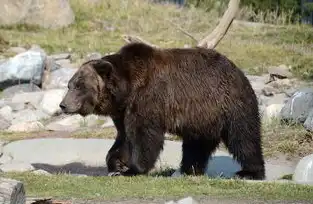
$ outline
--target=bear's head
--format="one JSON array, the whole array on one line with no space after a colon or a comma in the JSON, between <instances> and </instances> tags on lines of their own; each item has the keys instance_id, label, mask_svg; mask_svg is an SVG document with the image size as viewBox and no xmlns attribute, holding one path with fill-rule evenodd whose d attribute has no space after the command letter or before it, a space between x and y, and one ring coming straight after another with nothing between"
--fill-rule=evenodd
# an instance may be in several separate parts
<instances>
[{"instance_id":1,"label":"bear's head","mask_svg":"<svg viewBox=\"0 0 313 204\"><path fill-rule=\"evenodd\" d=\"M97 114L107 115L110 114L112 108L113 98L112 94L114 91L114 82L112 82L112 72L114 68L112 63L102 58L103 59L93 60L89 61L81 65L81 66L74 75L73 75L68 84L68 91L59 105L64 114L79 114L83 116L94 113Z\"/></svg>"}]
</instances>

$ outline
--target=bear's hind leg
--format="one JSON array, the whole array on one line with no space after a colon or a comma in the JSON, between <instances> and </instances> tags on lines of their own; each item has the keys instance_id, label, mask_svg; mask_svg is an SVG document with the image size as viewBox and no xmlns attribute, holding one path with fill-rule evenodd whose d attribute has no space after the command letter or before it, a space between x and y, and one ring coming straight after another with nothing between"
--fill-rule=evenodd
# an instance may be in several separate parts
<instances>
[{"instance_id":1,"label":"bear's hind leg","mask_svg":"<svg viewBox=\"0 0 313 204\"><path fill-rule=\"evenodd\" d=\"M236 177L256 180L263 180L265 177L265 172L264 161L261 146L260 132L259 129L258 124L251 122L246 124L242 124L242 121L238 123L233 122L230 128L222 134L222 138L224 143L228 150L241 165L242 166L242 170L236 173Z\"/></svg>"},{"instance_id":2,"label":"bear's hind leg","mask_svg":"<svg viewBox=\"0 0 313 204\"><path fill-rule=\"evenodd\" d=\"M196 138L198 139L192 139L192 136L186 136L182 137L184 138L182 147L183 153L181 165L181 172L182 174L191 175L203 175L209 159L211 155L216 149L218 146L220 141L219 138L213 137L212 138L197 136Z\"/></svg>"}]
</instances>

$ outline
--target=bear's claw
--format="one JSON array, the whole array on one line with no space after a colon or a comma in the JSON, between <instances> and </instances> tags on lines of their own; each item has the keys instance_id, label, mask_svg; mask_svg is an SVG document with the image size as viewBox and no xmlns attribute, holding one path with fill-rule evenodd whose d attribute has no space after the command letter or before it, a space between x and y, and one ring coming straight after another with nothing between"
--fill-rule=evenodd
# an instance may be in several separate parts
<instances>
[{"instance_id":1,"label":"bear's claw","mask_svg":"<svg viewBox=\"0 0 313 204\"><path fill-rule=\"evenodd\" d=\"M119 172L109 172L108 175L110 177L117 176L121 176L121 173Z\"/></svg>"}]
</instances>

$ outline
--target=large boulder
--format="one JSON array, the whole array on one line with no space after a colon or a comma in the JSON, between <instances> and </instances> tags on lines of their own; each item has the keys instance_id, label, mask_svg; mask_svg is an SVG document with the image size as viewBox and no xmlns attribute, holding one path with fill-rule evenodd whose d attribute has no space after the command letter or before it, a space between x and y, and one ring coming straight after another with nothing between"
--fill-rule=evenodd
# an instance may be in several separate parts
<instances>
[{"instance_id":1,"label":"large boulder","mask_svg":"<svg viewBox=\"0 0 313 204\"><path fill-rule=\"evenodd\" d=\"M74 14L71 8L68 0L0 0L0 24L5 25L9 25L13 24L20 23L32 24L41 26L45 28L52 28L52 29L64 27L69 25L74 22L75 18Z\"/></svg>"},{"instance_id":2,"label":"large boulder","mask_svg":"<svg viewBox=\"0 0 313 204\"><path fill-rule=\"evenodd\" d=\"M307 118L310 110L313 108L313 89L311 88L302 88L294 93L281 110L281 116L283 120L291 122L301 123L303 124Z\"/></svg>"}]
</instances>

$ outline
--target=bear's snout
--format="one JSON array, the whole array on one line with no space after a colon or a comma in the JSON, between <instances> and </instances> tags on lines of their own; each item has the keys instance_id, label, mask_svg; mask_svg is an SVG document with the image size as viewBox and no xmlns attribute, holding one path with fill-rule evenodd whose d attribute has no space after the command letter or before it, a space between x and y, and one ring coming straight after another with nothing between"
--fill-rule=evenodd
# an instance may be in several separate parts
<instances>
[{"instance_id":1,"label":"bear's snout","mask_svg":"<svg viewBox=\"0 0 313 204\"><path fill-rule=\"evenodd\" d=\"M59 106L63 112L66 112L67 107L64 102L63 100L59 105Z\"/></svg>"}]
</instances>

